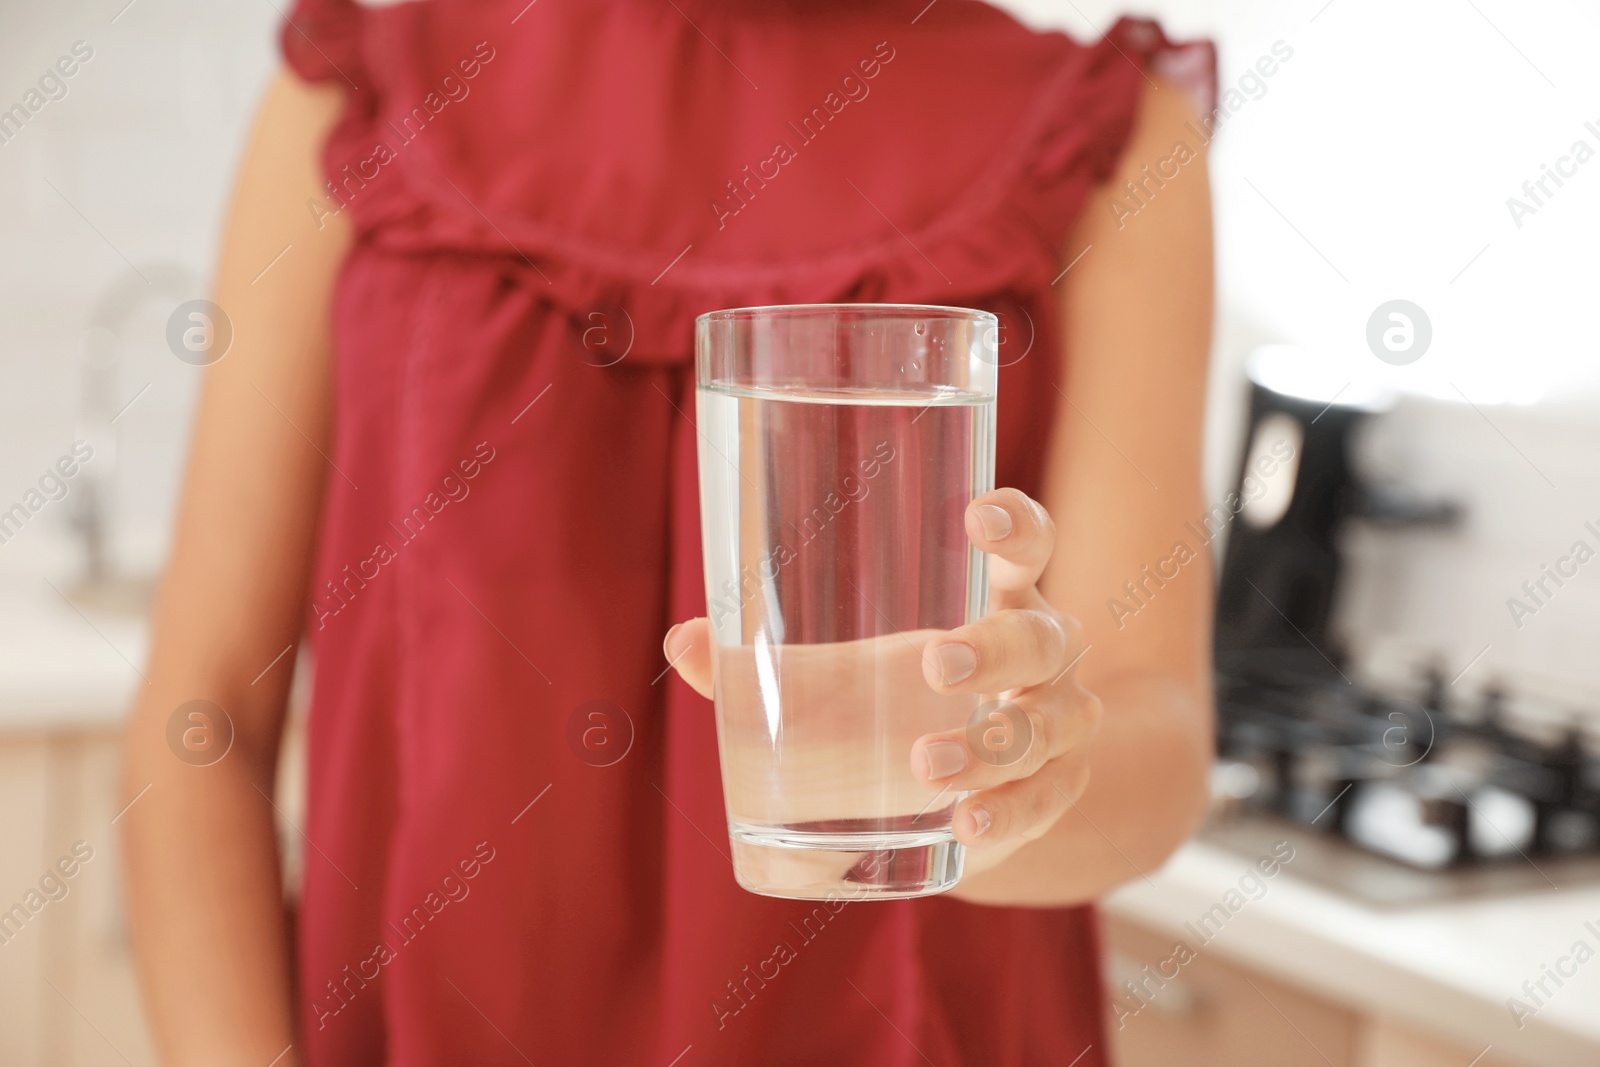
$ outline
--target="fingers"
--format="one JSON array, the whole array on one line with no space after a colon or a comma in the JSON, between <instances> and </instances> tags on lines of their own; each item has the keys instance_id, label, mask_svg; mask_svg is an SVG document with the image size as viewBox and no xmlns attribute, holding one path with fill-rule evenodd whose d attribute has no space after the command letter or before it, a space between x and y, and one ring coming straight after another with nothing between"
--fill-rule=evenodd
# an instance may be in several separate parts
<instances>
[{"instance_id":1,"label":"fingers","mask_svg":"<svg viewBox=\"0 0 1600 1067\"><path fill-rule=\"evenodd\" d=\"M669 663L685 681L703 697L712 698L712 673L710 653L710 633L707 619L701 616L676 625L669 630L664 640L663 651Z\"/></svg>"},{"instance_id":2,"label":"fingers","mask_svg":"<svg viewBox=\"0 0 1600 1067\"><path fill-rule=\"evenodd\" d=\"M1021 687L1052 684L1074 663L1083 647L1083 628L1076 619L1053 612L1035 592L1031 598L1036 607L999 610L971 624L950 631L927 644L923 654L923 673L935 691L951 693L1001 693Z\"/></svg>"},{"instance_id":3,"label":"fingers","mask_svg":"<svg viewBox=\"0 0 1600 1067\"><path fill-rule=\"evenodd\" d=\"M1044 507L1019 490L1004 488L980 495L968 505L965 518L966 531L973 544L992 556L990 571L991 591L999 607L1017 606L1017 599L1032 592L1052 554L1055 537L1054 523Z\"/></svg>"},{"instance_id":4,"label":"fingers","mask_svg":"<svg viewBox=\"0 0 1600 1067\"><path fill-rule=\"evenodd\" d=\"M1089 781L1089 764L1085 753L1076 752L1052 761L1039 773L1027 779L984 790L966 798L958 805L953 817L955 839L971 848L984 849L1034 840L1046 833L1082 795Z\"/></svg>"},{"instance_id":5,"label":"fingers","mask_svg":"<svg viewBox=\"0 0 1600 1067\"><path fill-rule=\"evenodd\" d=\"M1037 775L1048 763L1085 748L1098 730L1103 712L1099 699L1068 678L1056 686L1027 692L1008 700L988 702L979 708L984 714L964 728L923 735L912 746L911 758L913 773L931 789L980 790Z\"/></svg>"},{"instance_id":6,"label":"fingers","mask_svg":"<svg viewBox=\"0 0 1600 1067\"><path fill-rule=\"evenodd\" d=\"M1102 713L1100 700L1080 687L1070 673L1085 649L1082 624L1049 608L1036 586L1053 552L1056 528L1044 507L1016 489L1001 489L976 497L966 511L966 530L974 546L990 555L990 585L994 611L983 619L943 635L928 645L923 656L924 677L935 691L951 693L1016 693L1011 699L988 702L968 728L920 737L912 749L913 770L930 788L975 791L957 806L953 825L957 839L977 849L1030 840L1044 834L1081 795L1088 781L1087 743L1098 729Z\"/></svg>"}]
</instances>

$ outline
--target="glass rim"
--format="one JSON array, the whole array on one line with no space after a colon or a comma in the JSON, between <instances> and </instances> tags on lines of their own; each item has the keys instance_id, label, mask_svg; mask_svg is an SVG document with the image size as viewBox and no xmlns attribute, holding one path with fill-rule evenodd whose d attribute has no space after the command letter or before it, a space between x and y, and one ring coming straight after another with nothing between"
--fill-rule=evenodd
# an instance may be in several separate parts
<instances>
[{"instance_id":1,"label":"glass rim","mask_svg":"<svg viewBox=\"0 0 1600 1067\"><path fill-rule=\"evenodd\" d=\"M937 318L946 321L962 320L999 323L994 313L978 309L947 305L880 303L826 302L828 303L760 305L722 309L704 313L696 317L697 324L767 317L777 318L789 315L812 314L822 315L855 312L878 313L883 316Z\"/></svg>"}]
</instances>

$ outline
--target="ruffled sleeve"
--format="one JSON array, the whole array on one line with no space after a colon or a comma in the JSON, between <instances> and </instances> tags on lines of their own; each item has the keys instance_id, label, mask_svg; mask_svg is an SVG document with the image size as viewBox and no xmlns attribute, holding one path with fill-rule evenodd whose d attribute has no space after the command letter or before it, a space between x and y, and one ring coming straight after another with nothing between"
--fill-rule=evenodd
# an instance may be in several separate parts
<instances>
[{"instance_id":1,"label":"ruffled sleeve","mask_svg":"<svg viewBox=\"0 0 1600 1067\"><path fill-rule=\"evenodd\" d=\"M296 0L280 28L280 47L285 61L297 75L308 82L341 81L353 89L368 88L361 46L362 9L350 0Z\"/></svg>"},{"instance_id":2,"label":"ruffled sleeve","mask_svg":"<svg viewBox=\"0 0 1600 1067\"><path fill-rule=\"evenodd\" d=\"M1146 91L1160 78L1187 92L1201 116L1213 113L1217 93L1215 49L1210 41L1172 42L1157 23L1146 19L1123 18L1102 39L1086 48L1081 63L1064 69L1057 91L1045 93L1042 120L1027 154L1028 161L1013 193L1014 202L1037 221L1056 255L1081 206L1079 191L1086 176L1090 185L1107 181L1127 147Z\"/></svg>"},{"instance_id":3,"label":"ruffled sleeve","mask_svg":"<svg viewBox=\"0 0 1600 1067\"><path fill-rule=\"evenodd\" d=\"M1174 42L1151 19L1123 17L1099 41L1083 46L1057 34L1061 49L1052 74L1029 99L989 172L930 224L909 238L915 250L892 246L856 265L854 299L939 303L949 301L951 279L960 279L961 296L975 303L996 293L1040 291L1060 276L1067 237L1079 218L1090 190L1111 177L1127 147L1147 90L1158 85L1157 77L1188 94L1201 117L1213 114L1217 97L1215 49L1210 41ZM1209 137L1207 119L1202 118L1194 130L1196 148Z\"/></svg>"},{"instance_id":4,"label":"ruffled sleeve","mask_svg":"<svg viewBox=\"0 0 1600 1067\"><path fill-rule=\"evenodd\" d=\"M1123 18L1092 48L1099 84L1090 83L1100 101L1097 150L1092 153L1096 179L1103 181L1111 172L1127 144L1145 89L1155 87L1153 79L1159 77L1187 93L1201 116L1213 114L1217 96L1215 47L1210 41L1172 42L1157 23L1145 19ZM1112 84L1117 85L1117 92L1105 91Z\"/></svg>"},{"instance_id":5,"label":"ruffled sleeve","mask_svg":"<svg viewBox=\"0 0 1600 1067\"><path fill-rule=\"evenodd\" d=\"M371 153L372 131L380 109L380 92L372 77L373 68L368 61L366 10L353 0L295 0L279 28L279 47L285 63L303 82L328 84L344 90L344 109L320 151L328 192L316 209L317 219L342 213L346 202L336 185L352 163Z\"/></svg>"}]
</instances>

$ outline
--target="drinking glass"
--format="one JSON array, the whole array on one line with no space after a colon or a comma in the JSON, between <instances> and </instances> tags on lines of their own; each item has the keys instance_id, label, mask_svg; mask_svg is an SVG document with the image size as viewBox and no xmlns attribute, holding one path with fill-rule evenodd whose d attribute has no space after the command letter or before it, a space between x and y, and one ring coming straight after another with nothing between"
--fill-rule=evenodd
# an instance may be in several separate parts
<instances>
[{"instance_id":1,"label":"drinking glass","mask_svg":"<svg viewBox=\"0 0 1600 1067\"><path fill-rule=\"evenodd\" d=\"M967 727L981 698L935 693L922 674L924 650L939 634L979 618L987 611L987 559L966 538L963 511L974 497L993 488L997 320L986 311L930 306L852 304L759 307L712 312L697 319L697 412L702 529L721 771L735 875L744 888L764 895L805 899L914 897L940 892L959 881L964 857L950 827L959 792L926 786L913 773L912 742L926 733Z\"/></svg>"}]
</instances>

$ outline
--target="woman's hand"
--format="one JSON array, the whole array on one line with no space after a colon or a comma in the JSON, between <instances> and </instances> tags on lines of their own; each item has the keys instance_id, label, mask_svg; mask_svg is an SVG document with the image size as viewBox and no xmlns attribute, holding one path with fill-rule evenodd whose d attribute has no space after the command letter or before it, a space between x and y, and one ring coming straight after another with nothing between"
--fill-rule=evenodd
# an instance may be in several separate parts
<instances>
[{"instance_id":1,"label":"woman's hand","mask_svg":"<svg viewBox=\"0 0 1600 1067\"><path fill-rule=\"evenodd\" d=\"M985 695L983 720L964 730L930 734L916 741L912 755L913 772L933 786L972 792L957 807L953 824L956 838L972 850L967 860L970 874L992 868L1020 846L1045 834L1084 792L1090 778L1086 747L1100 725L1101 702L1078 683L1075 670L1085 650L1082 625L1049 605L1037 585L1054 549L1055 526L1044 507L1016 489L999 489L976 498L966 509L967 536L978 549L990 555L991 612L977 622L955 629L929 645L922 669L928 684L940 693Z\"/></svg>"},{"instance_id":2,"label":"woman's hand","mask_svg":"<svg viewBox=\"0 0 1600 1067\"><path fill-rule=\"evenodd\" d=\"M1054 524L1043 507L1016 489L999 489L976 498L967 508L964 525L971 543L990 556L991 612L983 619L943 634L927 646L921 667L925 681L936 693L984 696L986 717L969 728L923 735L908 752L912 772L933 791L973 791L956 808L953 825L956 839L969 846L968 869L972 874L992 868L1024 844L1045 834L1083 792L1088 782L1087 743L1097 730L1101 715L1100 701L1076 682L1075 669L1085 649L1079 622L1055 610L1039 592L1038 581L1053 552ZM674 626L665 639L664 652L683 678L702 695L711 696L709 634L704 618Z\"/></svg>"}]
</instances>

